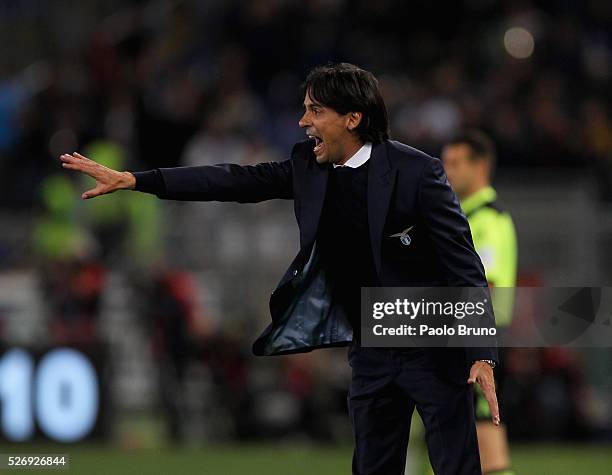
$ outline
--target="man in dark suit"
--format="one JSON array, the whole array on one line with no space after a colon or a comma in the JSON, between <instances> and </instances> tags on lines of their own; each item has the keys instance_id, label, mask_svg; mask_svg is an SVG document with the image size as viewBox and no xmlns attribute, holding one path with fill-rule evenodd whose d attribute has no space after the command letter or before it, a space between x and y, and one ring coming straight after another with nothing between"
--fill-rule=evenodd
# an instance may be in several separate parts
<instances>
[{"instance_id":1,"label":"man in dark suit","mask_svg":"<svg viewBox=\"0 0 612 475\"><path fill-rule=\"evenodd\" d=\"M495 348L411 349L366 348L360 345L360 288L366 286L487 287L482 264L474 250L468 224L447 181L440 161L408 146L388 139L388 114L373 74L346 63L313 69L304 84L304 114L299 122L309 139L294 146L290 160L249 166L227 165L172 168L133 173L112 171L78 154L60 156L64 167L84 172L96 179L96 187L82 194L85 199L126 188L155 194L163 199L185 200L255 202L276 198L292 200L300 231L300 251L269 300L272 322L252 346L256 355L272 355L309 351L316 348L350 345L349 360L353 373L348 399L355 440L353 474L403 474L411 416L416 406L424 421L430 458L436 474L480 474L471 383L479 383L491 406L493 422L500 423L492 371L498 357ZM396 237L410 227L410 240Z\"/></svg>"}]
</instances>

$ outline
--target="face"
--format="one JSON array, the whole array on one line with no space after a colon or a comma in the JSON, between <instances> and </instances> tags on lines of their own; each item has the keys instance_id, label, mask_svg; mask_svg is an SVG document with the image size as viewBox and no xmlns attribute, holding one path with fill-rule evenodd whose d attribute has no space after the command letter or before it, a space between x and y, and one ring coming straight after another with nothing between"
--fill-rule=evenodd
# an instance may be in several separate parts
<instances>
[{"instance_id":1,"label":"face","mask_svg":"<svg viewBox=\"0 0 612 475\"><path fill-rule=\"evenodd\" d=\"M313 150L318 163L341 163L351 157L362 144L355 131L361 119L361 112L354 113L340 114L333 109L313 101L307 91L304 102L305 112L299 122L299 126L306 129L306 134L316 142Z\"/></svg>"},{"instance_id":2,"label":"face","mask_svg":"<svg viewBox=\"0 0 612 475\"><path fill-rule=\"evenodd\" d=\"M468 196L474 187L474 183L481 172L482 160L478 161L469 159L471 151L469 146L464 144L452 144L444 147L442 153L442 159L447 177L454 190L460 198Z\"/></svg>"}]
</instances>

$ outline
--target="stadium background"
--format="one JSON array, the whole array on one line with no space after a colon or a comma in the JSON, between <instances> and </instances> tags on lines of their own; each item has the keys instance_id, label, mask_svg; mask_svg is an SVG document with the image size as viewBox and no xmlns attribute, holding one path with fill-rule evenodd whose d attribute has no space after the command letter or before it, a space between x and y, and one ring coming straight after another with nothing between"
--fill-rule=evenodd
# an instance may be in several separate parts
<instances>
[{"instance_id":1,"label":"stadium background","mask_svg":"<svg viewBox=\"0 0 612 475\"><path fill-rule=\"evenodd\" d=\"M57 155L77 150L118 169L141 170L155 167L233 162L245 164L286 158L292 144L304 137L296 122L302 113L299 86L309 67L329 61L350 61L378 74L391 115L393 137L438 156L443 142L463 126L482 128L497 141L499 166L495 182L505 207L513 214L519 238L519 285L573 286L610 285L612 274L612 119L609 106L612 66L610 2L566 0L559 2L474 0L452 2L315 0L201 1L16 1L0 2L0 338L0 391L2 419L0 452L53 452L70 454L74 473L349 473L351 445L345 398L349 375L343 349L282 358L255 359L249 345L268 319L267 297L297 249L297 232L290 203L276 202L248 205L163 202L142 194L120 193L83 203L78 196L90 183L58 168ZM554 348L512 351L508 368L511 387L504 405L516 473L609 473L612 465L612 352L609 348L585 349ZM70 401L38 399L18 406L32 426L12 417L9 402L48 390L41 382L44 356L65 345L76 349L90 361L100 389L93 427L60 446L52 423L41 419L55 408L74 418Z\"/></svg>"}]
</instances>

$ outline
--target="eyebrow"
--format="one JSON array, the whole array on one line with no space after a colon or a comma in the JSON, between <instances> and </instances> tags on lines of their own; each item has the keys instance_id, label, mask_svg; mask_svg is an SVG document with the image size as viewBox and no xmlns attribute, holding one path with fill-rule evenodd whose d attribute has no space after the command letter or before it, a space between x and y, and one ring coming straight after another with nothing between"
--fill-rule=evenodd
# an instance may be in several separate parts
<instances>
[{"instance_id":1,"label":"eyebrow","mask_svg":"<svg viewBox=\"0 0 612 475\"><path fill-rule=\"evenodd\" d=\"M309 104L303 103L304 108L306 109L310 108L311 109L316 107L321 108L325 107L321 104L316 102L312 102Z\"/></svg>"}]
</instances>

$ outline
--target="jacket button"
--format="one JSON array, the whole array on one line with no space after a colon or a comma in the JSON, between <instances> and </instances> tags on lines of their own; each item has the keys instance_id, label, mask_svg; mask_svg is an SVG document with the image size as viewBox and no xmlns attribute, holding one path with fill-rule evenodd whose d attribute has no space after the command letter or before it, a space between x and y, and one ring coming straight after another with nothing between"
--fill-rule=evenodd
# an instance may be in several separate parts
<instances>
[{"instance_id":1,"label":"jacket button","mask_svg":"<svg viewBox=\"0 0 612 475\"><path fill-rule=\"evenodd\" d=\"M293 271L293 276L297 276L298 275L298 271L297 269Z\"/></svg>"}]
</instances>

